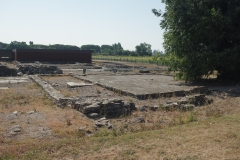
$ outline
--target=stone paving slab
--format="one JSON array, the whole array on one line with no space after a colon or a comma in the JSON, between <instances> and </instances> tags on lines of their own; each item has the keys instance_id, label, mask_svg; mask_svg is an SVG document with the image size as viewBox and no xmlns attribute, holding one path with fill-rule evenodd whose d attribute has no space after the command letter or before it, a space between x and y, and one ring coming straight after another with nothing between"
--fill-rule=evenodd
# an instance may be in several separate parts
<instances>
[{"instance_id":1,"label":"stone paving slab","mask_svg":"<svg viewBox=\"0 0 240 160\"><path fill-rule=\"evenodd\" d=\"M202 86L191 86L186 84L182 81L175 81L172 76L156 75L123 75L109 76L93 75L89 75L85 77L81 76L78 76L78 78L89 81L93 83L98 83L99 85L111 90L115 91L119 91L123 93L128 95L139 96L145 95L162 94L167 93L172 94L173 92L177 93L184 92L188 92L200 87Z\"/></svg>"},{"instance_id":2,"label":"stone paving slab","mask_svg":"<svg viewBox=\"0 0 240 160\"><path fill-rule=\"evenodd\" d=\"M28 82L28 78L26 77L1 77L0 80L0 84L9 83L27 83Z\"/></svg>"},{"instance_id":3,"label":"stone paving slab","mask_svg":"<svg viewBox=\"0 0 240 160\"><path fill-rule=\"evenodd\" d=\"M91 86L94 84L81 83L71 82L67 82L67 86L71 88L78 87Z\"/></svg>"},{"instance_id":4,"label":"stone paving slab","mask_svg":"<svg viewBox=\"0 0 240 160\"><path fill-rule=\"evenodd\" d=\"M9 87L0 87L0 90L5 90L9 89Z\"/></svg>"}]
</instances>

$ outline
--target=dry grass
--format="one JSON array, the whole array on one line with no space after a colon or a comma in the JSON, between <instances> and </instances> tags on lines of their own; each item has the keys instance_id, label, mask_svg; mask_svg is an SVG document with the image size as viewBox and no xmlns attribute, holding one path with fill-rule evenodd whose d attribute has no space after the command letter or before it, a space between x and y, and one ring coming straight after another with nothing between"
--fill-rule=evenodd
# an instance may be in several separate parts
<instances>
[{"instance_id":1,"label":"dry grass","mask_svg":"<svg viewBox=\"0 0 240 160\"><path fill-rule=\"evenodd\" d=\"M47 140L39 142L37 146L33 144L36 141L22 142L21 143L11 142L15 150L13 153L9 153L7 149L2 149L2 152L5 157L3 158L32 159L178 159L240 159L240 149L239 145L240 139L240 129L239 125L240 119L240 113L219 118L211 118L201 122L195 122L163 129L161 130L146 131L135 133L128 133L118 136L117 136L110 131L103 130L101 135L76 139L77 138L69 138L53 140ZM23 146L27 148L25 151L21 149ZM109 135L105 133L110 132Z\"/></svg>"},{"instance_id":2,"label":"dry grass","mask_svg":"<svg viewBox=\"0 0 240 160\"><path fill-rule=\"evenodd\" d=\"M7 127L13 124L20 124L23 128L24 133L24 126L35 125L46 126L52 130L52 135L39 138L33 138L25 137L19 140L13 139L6 139L0 135L0 159L96 159L195 159L240 159L240 149L239 145L240 139L240 97L230 97L224 98L215 97L213 104L197 108L193 111L186 112L174 111L166 111L162 110L156 111L141 112L137 111L131 117L121 118L127 121L133 117L140 116L144 117L146 123L138 125L124 124L123 121L118 122L120 125L119 130L109 130L104 128L91 137L87 137L81 132L76 130L77 127L86 127L91 131L92 122L80 113L74 110L57 108L47 97L41 88L33 83L25 85L20 85L17 87L10 87L10 90L4 90L0 91L0 114L8 114L17 111L22 114L30 110L36 110L36 112L42 114L44 118L32 121L28 125L25 120L20 119L13 121L6 121L0 118L0 133L2 136Z\"/></svg>"},{"instance_id":3,"label":"dry grass","mask_svg":"<svg viewBox=\"0 0 240 160\"><path fill-rule=\"evenodd\" d=\"M5 134L8 127L16 124L21 126L23 129L23 134L20 139L28 139L29 134L24 131L29 128L31 133L31 126L36 128L41 127L49 128L53 134L49 137L56 137L54 138L64 137L70 133L74 133L77 127L87 127L87 129L91 129L92 123L91 121L78 111L70 109L62 109L55 106L54 104L40 87L34 83L28 84L20 84L16 87L12 87L8 90L0 90L0 123L1 121L0 130L0 134L3 135ZM13 119L5 118L17 110L17 117ZM26 112L29 111L36 111L37 115L29 116ZM67 125L67 121L71 121L71 125Z\"/></svg>"}]
</instances>

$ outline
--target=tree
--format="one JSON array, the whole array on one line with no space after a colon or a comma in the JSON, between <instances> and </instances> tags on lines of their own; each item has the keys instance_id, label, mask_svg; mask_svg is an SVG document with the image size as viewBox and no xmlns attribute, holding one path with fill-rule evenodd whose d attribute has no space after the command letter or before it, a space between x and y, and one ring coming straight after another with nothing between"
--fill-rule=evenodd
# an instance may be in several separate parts
<instances>
[{"instance_id":1,"label":"tree","mask_svg":"<svg viewBox=\"0 0 240 160\"><path fill-rule=\"evenodd\" d=\"M5 47L7 48L5 49L29 49L30 47L25 43L27 42L23 42L13 41Z\"/></svg>"},{"instance_id":2,"label":"tree","mask_svg":"<svg viewBox=\"0 0 240 160\"><path fill-rule=\"evenodd\" d=\"M141 44L136 46L135 49L136 47L136 51L139 56L151 56L152 54L151 45L144 42L145 43L141 43Z\"/></svg>"},{"instance_id":3,"label":"tree","mask_svg":"<svg viewBox=\"0 0 240 160\"><path fill-rule=\"evenodd\" d=\"M111 49L112 50L113 49L111 45L101 45L101 51L103 52L104 49Z\"/></svg>"},{"instance_id":4,"label":"tree","mask_svg":"<svg viewBox=\"0 0 240 160\"><path fill-rule=\"evenodd\" d=\"M123 55L123 51L124 52L122 45L121 47L121 43L115 43L112 45L113 51L113 55Z\"/></svg>"},{"instance_id":5,"label":"tree","mask_svg":"<svg viewBox=\"0 0 240 160\"><path fill-rule=\"evenodd\" d=\"M93 45L89 44L91 45L83 45L81 46L81 50L94 50L95 53L101 53L101 49L99 45Z\"/></svg>"},{"instance_id":6,"label":"tree","mask_svg":"<svg viewBox=\"0 0 240 160\"><path fill-rule=\"evenodd\" d=\"M113 53L112 49L113 51L113 47L110 45L102 45L101 48L101 53L105 55L112 55Z\"/></svg>"},{"instance_id":7,"label":"tree","mask_svg":"<svg viewBox=\"0 0 240 160\"><path fill-rule=\"evenodd\" d=\"M157 50L153 50L152 54L155 55L164 55L163 51Z\"/></svg>"},{"instance_id":8,"label":"tree","mask_svg":"<svg viewBox=\"0 0 240 160\"><path fill-rule=\"evenodd\" d=\"M178 71L178 77L191 81L192 80L196 80L204 75L208 75L216 71L218 72L218 76L231 78L240 79L240 23L239 19L240 15L240 0L162 0L166 5L166 12L163 14L155 9L152 10L156 16L161 16L162 18L160 25L165 31L164 36L164 41L163 45L166 53L169 57L169 66L171 70Z\"/></svg>"},{"instance_id":9,"label":"tree","mask_svg":"<svg viewBox=\"0 0 240 160\"><path fill-rule=\"evenodd\" d=\"M6 48L8 44L0 42L0 49L5 49Z\"/></svg>"},{"instance_id":10,"label":"tree","mask_svg":"<svg viewBox=\"0 0 240 160\"><path fill-rule=\"evenodd\" d=\"M132 51L128 50L124 50L122 54L122 55L126 56L130 56L132 53Z\"/></svg>"},{"instance_id":11,"label":"tree","mask_svg":"<svg viewBox=\"0 0 240 160\"><path fill-rule=\"evenodd\" d=\"M70 45L56 44L52 45L49 45L49 48L52 49L66 50L79 50L80 48L76 46Z\"/></svg>"}]
</instances>

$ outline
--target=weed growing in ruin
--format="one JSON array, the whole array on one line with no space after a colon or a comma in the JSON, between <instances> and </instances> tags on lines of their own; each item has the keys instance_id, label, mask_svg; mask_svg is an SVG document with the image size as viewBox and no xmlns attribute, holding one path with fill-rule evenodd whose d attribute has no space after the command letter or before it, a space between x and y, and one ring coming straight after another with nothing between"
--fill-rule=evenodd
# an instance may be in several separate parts
<instances>
[{"instance_id":1,"label":"weed growing in ruin","mask_svg":"<svg viewBox=\"0 0 240 160\"><path fill-rule=\"evenodd\" d=\"M186 121L185 119L186 122L184 123L188 123L192 122L197 121L197 112L189 111L186 116Z\"/></svg>"},{"instance_id":2,"label":"weed growing in ruin","mask_svg":"<svg viewBox=\"0 0 240 160\"><path fill-rule=\"evenodd\" d=\"M122 91L120 90L115 90L117 95L120 96L122 96Z\"/></svg>"},{"instance_id":3,"label":"weed growing in ruin","mask_svg":"<svg viewBox=\"0 0 240 160\"><path fill-rule=\"evenodd\" d=\"M97 94L101 94L101 92L98 88L97 90L96 88Z\"/></svg>"},{"instance_id":4,"label":"weed growing in ruin","mask_svg":"<svg viewBox=\"0 0 240 160\"><path fill-rule=\"evenodd\" d=\"M169 124L169 126L179 125L188 123L197 121L197 112L191 111L187 111L189 112L176 112L173 116L172 120Z\"/></svg>"},{"instance_id":5,"label":"weed growing in ruin","mask_svg":"<svg viewBox=\"0 0 240 160\"><path fill-rule=\"evenodd\" d=\"M101 110L100 115L103 115L105 118L107 115L107 109L106 105L103 105L103 108Z\"/></svg>"},{"instance_id":6,"label":"weed growing in ruin","mask_svg":"<svg viewBox=\"0 0 240 160\"><path fill-rule=\"evenodd\" d=\"M28 86L29 89L37 89L42 88L36 83L33 84Z\"/></svg>"},{"instance_id":7,"label":"weed growing in ruin","mask_svg":"<svg viewBox=\"0 0 240 160\"><path fill-rule=\"evenodd\" d=\"M127 100L128 99L127 101L131 103L133 102L133 97L129 96L128 96Z\"/></svg>"},{"instance_id":8,"label":"weed growing in ruin","mask_svg":"<svg viewBox=\"0 0 240 160\"><path fill-rule=\"evenodd\" d=\"M45 105L54 106L54 102L48 98L47 94L43 92L42 93L43 97L42 95L43 104Z\"/></svg>"},{"instance_id":9,"label":"weed growing in ruin","mask_svg":"<svg viewBox=\"0 0 240 160\"><path fill-rule=\"evenodd\" d=\"M72 125L71 120L70 119L66 119L66 122L67 126Z\"/></svg>"},{"instance_id":10,"label":"weed growing in ruin","mask_svg":"<svg viewBox=\"0 0 240 160\"><path fill-rule=\"evenodd\" d=\"M112 135L110 134L112 130L108 130L108 128L106 127L104 127L100 129L100 131L95 133L94 136L97 137L102 137Z\"/></svg>"},{"instance_id":11,"label":"weed growing in ruin","mask_svg":"<svg viewBox=\"0 0 240 160\"><path fill-rule=\"evenodd\" d=\"M63 93L62 94L66 97L71 97L71 92L65 90L61 92Z\"/></svg>"},{"instance_id":12,"label":"weed growing in ruin","mask_svg":"<svg viewBox=\"0 0 240 160\"><path fill-rule=\"evenodd\" d=\"M222 112L218 107L214 106L207 106L206 111L206 116L209 117L219 117L223 116L224 112L223 114L223 110Z\"/></svg>"},{"instance_id":13,"label":"weed growing in ruin","mask_svg":"<svg viewBox=\"0 0 240 160\"><path fill-rule=\"evenodd\" d=\"M151 95L149 93L148 100L151 101L153 100L151 99L153 99Z\"/></svg>"},{"instance_id":14,"label":"weed growing in ruin","mask_svg":"<svg viewBox=\"0 0 240 160\"><path fill-rule=\"evenodd\" d=\"M85 133L86 134L84 130L78 130L80 129L76 130L76 138L79 139L77 138L81 138L85 137Z\"/></svg>"}]
</instances>

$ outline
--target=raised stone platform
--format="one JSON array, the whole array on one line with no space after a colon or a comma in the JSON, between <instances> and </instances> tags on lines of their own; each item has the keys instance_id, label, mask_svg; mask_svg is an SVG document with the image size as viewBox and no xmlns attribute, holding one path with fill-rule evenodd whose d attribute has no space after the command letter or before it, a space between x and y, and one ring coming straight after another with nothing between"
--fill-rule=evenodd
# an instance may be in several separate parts
<instances>
[{"instance_id":1,"label":"raised stone platform","mask_svg":"<svg viewBox=\"0 0 240 160\"><path fill-rule=\"evenodd\" d=\"M84 77L82 76L75 76L75 78L77 78L90 82L95 83L105 88L116 92L125 95L127 95L135 97L139 99L144 99L161 97L184 96L193 93L201 93L207 88L200 86L194 86L187 84L182 81L175 81L172 76L156 75L123 75L109 76L93 75L89 75Z\"/></svg>"}]
</instances>

